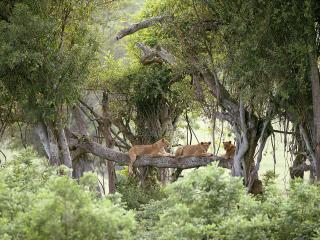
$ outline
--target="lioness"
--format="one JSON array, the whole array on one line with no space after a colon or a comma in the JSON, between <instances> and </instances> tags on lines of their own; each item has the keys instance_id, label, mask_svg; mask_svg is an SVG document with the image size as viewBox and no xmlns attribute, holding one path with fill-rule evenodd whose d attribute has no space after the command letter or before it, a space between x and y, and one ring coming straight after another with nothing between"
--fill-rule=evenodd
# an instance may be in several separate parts
<instances>
[{"instance_id":1,"label":"lioness","mask_svg":"<svg viewBox=\"0 0 320 240\"><path fill-rule=\"evenodd\" d=\"M231 141L226 141L228 142L223 142L224 148L226 152L224 156L222 156L226 159L233 159L234 157L236 148L235 145L232 144Z\"/></svg>"},{"instance_id":2,"label":"lioness","mask_svg":"<svg viewBox=\"0 0 320 240\"><path fill-rule=\"evenodd\" d=\"M182 147L180 147L176 150L175 155L176 157L181 156L185 157L190 156L200 157L207 156L212 156L212 154L208 153L207 152L211 142L201 142L201 143L194 145L186 145Z\"/></svg>"},{"instance_id":3,"label":"lioness","mask_svg":"<svg viewBox=\"0 0 320 240\"><path fill-rule=\"evenodd\" d=\"M128 153L130 158L130 161L128 165L129 175L133 175L133 164L137 157L137 156L144 155L148 155L152 157L165 156L173 156L171 157L175 156L165 151L165 147L167 147L170 145L168 141L166 139L162 138L153 144L149 145L136 145L130 148Z\"/></svg>"}]
</instances>

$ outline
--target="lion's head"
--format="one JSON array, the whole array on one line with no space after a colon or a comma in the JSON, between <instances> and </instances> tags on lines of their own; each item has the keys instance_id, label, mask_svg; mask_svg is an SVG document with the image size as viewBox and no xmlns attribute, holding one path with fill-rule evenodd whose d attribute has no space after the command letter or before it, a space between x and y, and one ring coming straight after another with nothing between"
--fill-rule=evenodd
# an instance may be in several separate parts
<instances>
[{"instance_id":1,"label":"lion's head","mask_svg":"<svg viewBox=\"0 0 320 240\"><path fill-rule=\"evenodd\" d=\"M166 148L170 146L170 143L164 138L161 139L155 143L160 147L162 147Z\"/></svg>"},{"instance_id":2,"label":"lion's head","mask_svg":"<svg viewBox=\"0 0 320 240\"><path fill-rule=\"evenodd\" d=\"M224 149L227 151L228 150L233 147L233 143L232 145L231 141L226 141L228 142L223 142Z\"/></svg>"},{"instance_id":3,"label":"lion's head","mask_svg":"<svg viewBox=\"0 0 320 240\"><path fill-rule=\"evenodd\" d=\"M211 144L211 142L200 142L199 145L201 148L207 152L209 147Z\"/></svg>"}]
</instances>

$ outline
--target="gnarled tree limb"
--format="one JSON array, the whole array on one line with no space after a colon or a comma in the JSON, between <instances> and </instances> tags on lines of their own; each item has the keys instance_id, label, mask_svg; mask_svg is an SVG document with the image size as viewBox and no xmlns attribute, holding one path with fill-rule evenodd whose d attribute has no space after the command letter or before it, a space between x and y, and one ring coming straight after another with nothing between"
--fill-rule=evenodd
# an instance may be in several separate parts
<instances>
[{"instance_id":1,"label":"gnarled tree limb","mask_svg":"<svg viewBox=\"0 0 320 240\"><path fill-rule=\"evenodd\" d=\"M129 27L122 30L117 34L116 39L119 40L126 36L134 33L142 29L147 28L160 22L164 20L165 17L163 16L156 16L142 21L131 25Z\"/></svg>"}]
</instances>

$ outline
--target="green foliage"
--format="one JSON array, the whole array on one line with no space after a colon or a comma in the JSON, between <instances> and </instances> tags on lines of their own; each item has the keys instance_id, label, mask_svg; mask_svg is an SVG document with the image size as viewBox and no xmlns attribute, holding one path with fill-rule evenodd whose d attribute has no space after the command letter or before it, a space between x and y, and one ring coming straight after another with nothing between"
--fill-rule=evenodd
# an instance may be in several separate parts
<instances>
[{"instance_id":1,"label":"green foliage","mask_svg":"<svg viewBox=\"0 0 320 240\"><path fill-rule=\"evenodd\" d=\"M154 202L146 206L145 211L140 213L140 224L145 227L147 231L143 232L141 238L146 239L154 238L157 239L199 239L212 237L213 232L218 226L222 224L225 218L232 213L232 209L236 208L239 201L244 192L240 179L236 178L231 178L225 173L223 169L212 166L205 168L201 168L192 172L182 179L170 185L166 190L168 198L158 202ZM151 211L154 207L154 212ZM150 223L150 220L155 221Z\"/></svg>"},{"instance_id":2,"label":"green foliage","mask_svg":"<svg viewBox=\"0 0 320 240\"><path fill-rule=\"evenodd\" d=\"M314 0L294 1L283 1L279 0L267 1L240 1L234 0L228 1L218 0L212 1L172 0L147 1L142 17L160 16L173 16L160 25L155 26L153 32L157 39L157 44L164 47L177 57L182 69L188 69L195 63L191 61L196 56L198 65L206 64L220 72L221 81L234 98L242 97L259 115L265 114L266 104L270 101L276 105L277 111L282 112L284 108L289 109L298 118L305 118L309 113L311 102L311 93L310 84L308 78L309 70L308 54L312 51L319 53L319 40L316 36L319 32L319 1Z\"/></svg>"},{"instance_id":3,"label":"green foliage","mask_svg":"<svg viewBox=\"0 0 320 240\"><path fill-rule=\"evenodd\" d=\"M37 159L33 152L29 149L21 154L14 160L1 166L0 173L0 238L3 239L131 239L134 226L133 213L124 211L120 206L116 206L107 199L102 200L95 197L95 189L86 187L93 184L92 176L86 174L85 179L80 179L80 182L86 186L78 185L75 180L70 179L66 176L58 176L56 168L48 166L43 159Z\"/></svg>"},{"instance_id":4,"label":"green foliage","mask_svg":"<svg viewBox=\"0 0 320 240\"><path fill-rule=\"evenodd\" d=\"M272 185L275 183L275 179L280 175L276 174L275 173L275 172L271 170L268 170L267 172L263 174L263 180L262 178L263 186L267 186Z\"/></svg>"},{"instance_id":5,"label":"green foliage","mask_svg":"<svg viewBox=\"0 0 320 240\"><path fill-rule=\"evenodd\" d=\"M283 195L270 182L262 198L258 199L245 193L241 179L232 177L224 170L213 165L195 170L173 184L168 185L164 193L158 188L151 189L147 192L142 191L140 186L130 181L124 176L119 176L118 188L123 197L117 194L107 199L96 199L94 186L95 181L92 175L88 173L79 183L65 176L56 175L61 170L47 165L46 161L37 158L29 148L14 160L0 166L0 239L162 239L242 239L246 240L261 239L319 239L320 227L319 223L320 213L320 189L318 185L312 185L299 180L292 182L288 196ZM135 224L132 212L122 209L124 203L129 208L137 208L137 219L139 224ZM132 233L137 230L137 234Z\"/></svg>"},{"instance_id":6,"label":"green foliage","mask_svg":"<svg viewBox=\"0 0 320 240\"><path fill-rule=\"evenodd\" d=\"M38 117L43 117L54 118L59 107L63 104L71 104L77 99L79 92L81 83L84 82L90 71L90 67L95 60L97 48L97 43L89 27L89 18L93 5L83 1L37 1L33 4L27 1L15 4L12 8L12 12L7 21L0 21L0 40L1 44L0 53L0 81L6 90L25 112L31 121L37 120Z\"/></svg>"},{"instance_id":7,"label":"green foliage","mask_svg":"<svg viewBox=\"0 0 320 240\"><path fill-rule=\"evenodd\" d=\"M139 232L137 239L246 239L277 239L281 240L290 239L309 239L316 238L320 230L319 219L320 210L318 206L320 194L320 187L298 181L293 182L288 198L280 193L273 185L269 185L264 195L260 200L245 193L240 179L228 176L224 170L215 166L195 170L184 178L169 186L166 190L168 198L158 201L154 201L144 206L143 211L138 212Z\"/></svg>"},{"instance_id":8,"label":"green foliage","mask_svg":"<svg viewBox=\"0 0 320 240\"><path fill-rule=\"evenodd\" d=\"M166 195L163 191L161 187L157 182L146 188L142 187L137 179L132 177L128 177L126 171L124 175L118 171L117 178L116 189L121 195L121 199L127 208L128 209L136 209L136 210L140 209L143 205L148 203L153 200L159 200L166 197Z\"/></svg>"}]
</instances>

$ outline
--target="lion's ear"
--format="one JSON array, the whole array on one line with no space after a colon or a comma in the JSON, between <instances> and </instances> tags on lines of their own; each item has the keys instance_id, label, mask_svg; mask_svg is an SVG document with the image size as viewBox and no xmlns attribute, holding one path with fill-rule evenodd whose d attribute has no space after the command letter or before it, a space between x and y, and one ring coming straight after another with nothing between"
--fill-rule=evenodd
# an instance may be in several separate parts
<instances>
[{"instance_id":1,"label":"lion's ear","mask_svg":"<svg viewBox=\"0 0 320 240\"><path fill-rule=\"evenodd\" d=\"M163 138L160 140L163 142L165 142L165 139Z\"/></svg>"},{"instance_id":2,"label":"lion's ear","mask_svg":"<svg viewBox=\"0 0 320 240\"><path fill-rule=\"evenodd\" d=\"M229 141L229 144L231 144L231 141Z\"/></svg>"},{"instance_id":3,"label":"lion's ear","mask_svg":"<svg viewBox=\"0 0 320 240\"><path fill-rule=\"evenodd\" d=\"M208 142L208 145L212 144L210 143L212 142Z\"/></svg>"},{"instance_id":4,"label":"lion's ear","mask_svg":"<svg viewBox=\"0 0 320 240\"><path fill-rule=\"evenodd\" d=\"M199 144L203 145L205 143L202 142Z\"/></svg>"}]
</instances>

